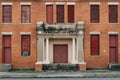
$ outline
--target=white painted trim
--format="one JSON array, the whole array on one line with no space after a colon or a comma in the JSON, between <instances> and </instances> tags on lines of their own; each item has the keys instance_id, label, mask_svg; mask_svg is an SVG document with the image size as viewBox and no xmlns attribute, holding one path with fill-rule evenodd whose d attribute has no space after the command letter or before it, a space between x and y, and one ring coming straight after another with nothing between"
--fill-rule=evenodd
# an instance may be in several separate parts
<instances>
[{"instance_id":1,"label":"white painted trim","mask_svg":"<svg viewBox=\"0 0 120 80\"><path fill-rule=\"evenodd\" d=\"M12 32L1 32L2 35L12 35Z\"/></svg>"},{"instance_id":2,"label":"white painted trim","mask_svg":"<svg viewBox=\"0 0 120 80\"><path fill-rule=\"evenodd\" d=\"M2 2L1 5L13 5L13 3L11 2Z\"/></svg>"},{"instance_id":3,"label":"white painted trim","mask_svg":"<svg viewBox=\"0 0 120 80\"><path fill-rule=\"evenodd\" d=\"M53 5L55 3L53 2L46 2L45 5Z\"/></svg>"},{"instance_id":4,"label":"white painted trim","mask_svg":"<svg viewBox=\"0 0 120 80\"><path fill-rule=\"evenodd\" d=\"M40 25L44 23L42 22L38 22L35 24L40 24Z\"/></svg>"},{"instance_id":5,"label":"white painted trim","mask_svg":"<svg viewBox=\"0 0 120 80\"><path fill-rule=\"evenodd\" d=\"M118 32L108 32L109 35L113 35L111 34L117 35L120 33Z\"/></svg>"},{"instance_id":6,"label":"white painted trim","mask_svg":"<svg viewBox=\"0 0 120 80\"><path fill-rule=\"evenodd\" d=\"M65 2L56 2L56 5L65 5Z\"/></svg>"},{"instance_id":7,"label":"white painted trim","mask_svg":"<svg viewBox=\"0 0 120 80\"><path fill-rule=\"evenodd\" d=\"M78 24L84 24L84 22L78 22Z\"/></svg>"},{"instance_id":8,"label":"white painted trim","mask_svg":"<svg viewBox=\"0 0 120 80\"><path fill-rule=\"evenodd\" d=\"M78 64L87 64L84 62L78 62Z\"/></svg>"},{"instance_id":9,"label":"white painted trim","mask_svg":"<svg viewBox=\"0 0 120 80\"><path fill-rule=\"evenodd\" d=\"M67 5L75 5L75 2L67 2Z\"/></svg>"},{"instance_id":10,"label":"white painted trim","mask_svg":"<svg viewBox=\"0 0 120 80\"><path fill-rule=\"evenodd\" d=\"M44 64L44 62L37 62L35 63L36 65L40 64Z\"/></svg>"},{"instance_id":11,"label":"white painted trim","mask_svg":"<svg viewBox=\"0 0 120 80\"><path fill-rule=\"evenodd\" d=\"M20 2L20 5L31 5L31 2Z\"/></svg>"},{"instance_id":12,"label":"white painted trim","mask_svg":"<svg viewBox=\"0 0 120 80\"><path fill-rule=\"evenodd\" d=\"M94 34L92 35L96 34L100 35L100 32L90 32L91 35Z\"/></svg>"},{"instance_id":13,"label":"white painted trim","mask_svg":"<svg viewBox=\"0 0 120 80\"><path fill-rule=\"evenodd\" d=\"M108 5L119 5L119 2L108 2Z\"/></svg>"},{"instance_id":14,"label":"white painted trim","mask_svg":"<svg viewBox=\"0 0 120 80\"><path fill-rule=\"evenodd\" d=\"M100 2L89 2L89 5L100 5Z\"/></svg>"},{"instance_id":15,"label":"white painted trim","mask_svg":"<svg viewBox=\"0 0 120 80\"><path fill-rule=\"evenodd\" d=\"M31 32L20 32L20 35L31 35Z\"/></svg>"}]
</instances>

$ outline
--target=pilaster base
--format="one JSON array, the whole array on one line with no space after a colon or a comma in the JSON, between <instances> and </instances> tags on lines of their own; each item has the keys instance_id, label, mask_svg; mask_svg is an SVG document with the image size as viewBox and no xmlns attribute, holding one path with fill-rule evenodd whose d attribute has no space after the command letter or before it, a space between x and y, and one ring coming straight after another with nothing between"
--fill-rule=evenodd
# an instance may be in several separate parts
<instances>
[{"instance_id":1,"label":"pilaster base","mask_svg":"<svg viewBox=\"0 0 120 80\"><path fill-rule=\"evenodd\" d=\"M86 63L84 62L80 62L79 64L78 62L79 68L80 71L85 71L86 69Z\"/></svg>"},{"instance_id":2,"label":"pilaster base","mask_svg":"<svg viewBox=\"0 0 120 80\"><path fill-rule=\"evenodd\" d=\"M39 62L36 62L35 66L35 70L38 71L42 71L42 69L43 65Z\"/></svg>"}]
</instances>

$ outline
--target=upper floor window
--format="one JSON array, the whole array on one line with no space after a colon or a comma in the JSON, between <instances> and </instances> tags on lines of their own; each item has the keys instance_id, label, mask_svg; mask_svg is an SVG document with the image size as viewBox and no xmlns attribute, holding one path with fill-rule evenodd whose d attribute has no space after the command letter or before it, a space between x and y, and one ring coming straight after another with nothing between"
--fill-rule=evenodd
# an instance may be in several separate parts
<instances>
[{"instance_id":1,"label":"upper floor window","mask_svg":"<svg viewBox=\"0 0 120 80\"><path fill-rule=\"evenodd\" d=\"M117 23L118 21L118 5L109 5L109 23Z\"/></svg>"},{"instance_id":2,"label":"upper floor window","mask_svg":"<svg viewBox=\"0 0 120 80\"><path fill-rule=\"evenodd\" d=\"M2 5L2 23L11 23L12 21L12 6L10 5Z\"/></svg>"},{"instance_id":3,"label":"upper floor window","mask_svg":"<svg viewBox=\"0 0 120 80\"><path fill-rule=\"evenodd\" d=\"M49 23L53 23L53 5L46 5L46 22Z\"/></svg>"},{"instance_id":4,"label":"upper floor window","mask_svg":"<svg viewBox=\"0 0 120 80\"><path fill-rule=\"evenodd\" d=\"M74 5L68 5L68 23L74 23Z\"/></svg>"},{"instance_id":5,"label":"upper floor window","mask_svg":"<svg viewBox=\"0 0 120 80\"><path fill-rule=\"evenodd\" d=\"M64 5L57 5L57 23L64 23Z\"/></svg>"},{"instance_id":6,"label":"upper floor window","mask_svg":"<svg viewBox=\"0 0 120 80\"><path fill-rule=\"evenodd\" d=\"M93 23L99 23L99 5L90 5L90 22Z\"/></svg>"},{"instance_id":7,"label":"upper floor window","mask_svg":"<svg viewBox=\"0 0 120 80\"><path fill-rule=\"evenodd\" d=\"M30 23L31 21L31 16L30 11L31 13L30 5L21 5L21 23Z\"/></svg>"}]
</instances>

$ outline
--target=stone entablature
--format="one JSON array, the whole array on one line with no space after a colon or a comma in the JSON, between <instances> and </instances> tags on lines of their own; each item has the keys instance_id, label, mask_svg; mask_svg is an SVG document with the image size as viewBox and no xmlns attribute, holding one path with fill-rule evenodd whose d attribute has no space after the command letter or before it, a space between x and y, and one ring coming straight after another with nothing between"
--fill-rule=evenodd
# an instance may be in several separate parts
<instances>
[{"instance_id":1,"label":"stone entablature","mask_svg":"<svg viewBox=\"0 0 120 80\"><path fill-rule=\"evenodd\" d=\"M64 36L64 32L66 34L81 34L81 30L83 34L84 28L84 22L72 23L56 23L50 24L41 22L37 22L37 33L39 34L43 34L50 33L47 35L51 34L55 34L58 33L56 34L60 33L61 35L61 32Z\"/></svg>"}]
</instances>

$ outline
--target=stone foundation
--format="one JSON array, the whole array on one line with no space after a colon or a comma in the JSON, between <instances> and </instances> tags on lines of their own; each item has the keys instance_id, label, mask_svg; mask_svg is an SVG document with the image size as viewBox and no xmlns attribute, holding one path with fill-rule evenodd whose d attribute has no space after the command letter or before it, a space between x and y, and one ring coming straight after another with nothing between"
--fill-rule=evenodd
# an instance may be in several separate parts
<instances>
[{"instance_id":1,"label":"stone foundation","mask_svg":"<svg viewBox=\"0 0 120 80\"><path fill-rule=\"evenodd\" d=\"M85 71L86 69L86 63L85 62L77 64L79 65L79 70L81 71Z\"/></svg>"},{"instance_id":2,"label":"stone foundation","mask_svg":"<svg viewBox=\"0 0 120 80\"><path fill-rule=\"evenodd\" d=\"M10 64L0 64L0 71L3 72L7 72L11 70L12 69L12 65Z\"/></svg>"},{"instance_id":3,"label":"stone foundation","mask_svg":"<svg viewBox=\"0 0 120 80\"><path fill-rule=\"evenodd\" d=\"M41 64L37 64L39 63L35 64L35 70L38 71L42 71L42 69L43 65Z\"/></svg>"},{"instance_id":4,"label":"stone foundation","mask_svg":"<svg viewBox=\"0 0 120 80\"><path fill-rule=\"evenodd\" d=\"M44 64L43 66L43 70L71 70L75 71L79 70L79 68L77 64Z\"/></svg>"},{"instance_id":5,"label":"stone foundation","mask_svg":"<svg viewBox=\"0 0 120 80\"><path fill-rule=\"evenodd\" d=\"M120 71L120 64L109 64L109 69L112 70L116 71Z\"/></svg>"}]
</instances>

